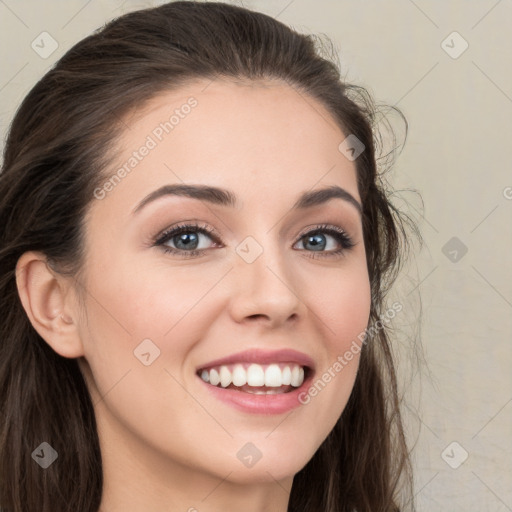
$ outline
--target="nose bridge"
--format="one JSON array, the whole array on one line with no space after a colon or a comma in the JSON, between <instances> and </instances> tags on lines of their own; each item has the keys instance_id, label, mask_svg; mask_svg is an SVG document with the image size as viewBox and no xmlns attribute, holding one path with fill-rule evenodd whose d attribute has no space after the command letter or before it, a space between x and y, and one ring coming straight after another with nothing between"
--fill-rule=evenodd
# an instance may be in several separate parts
<instances>
[{"instance_id":1,"label":"nose bridge","mask_svg":"<svg viewBox=\"0 0 512 512\"><path fill-rule=\"evenodd\" d=\"M292 268L286 265L286 255L283 247L276 238L276 234L273 229L269 234L263 229L257 234L248 236L236 247L235 268L234 276L235 282L235 289L233 305L233 314L241 321L243 317L263 315L274 322L281 322L298 313L301 302L297 294L296 287L293 279Z\"/></svg>"}]
</instances>

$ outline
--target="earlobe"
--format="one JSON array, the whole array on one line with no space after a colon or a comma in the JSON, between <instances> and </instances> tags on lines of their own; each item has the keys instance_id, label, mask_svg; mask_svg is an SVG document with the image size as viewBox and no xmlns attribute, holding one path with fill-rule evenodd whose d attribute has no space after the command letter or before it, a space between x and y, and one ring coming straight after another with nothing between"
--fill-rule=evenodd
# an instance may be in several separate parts
<instances>
[{"instance_id":1,"label":"earlobe","mask_svg":"<svg viewBox=\"0 0 512 512\"><path fill-rule=\"evenodd\" d=\"M73 320L72 304L68 304L66 300L69 296L69 283L63 278L50 269L45 255L35 251L28 251L19 258L16 268L16 283L20 299L31 324L38 333L59 355L69 358L84 356L82 343L79 336L78 327Z\"/></svg>"}]
</instances>

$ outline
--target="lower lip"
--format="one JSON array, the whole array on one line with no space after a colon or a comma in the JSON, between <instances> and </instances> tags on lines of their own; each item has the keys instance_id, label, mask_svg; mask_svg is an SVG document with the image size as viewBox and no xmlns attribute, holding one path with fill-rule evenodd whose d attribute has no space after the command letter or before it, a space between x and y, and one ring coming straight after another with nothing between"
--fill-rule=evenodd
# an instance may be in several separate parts
<instances>
[{"instance_id":1,"label":"lower lip","mask_svg":"<svg viewBox=\"0 0 512 512\"><path fill-rule=\"evenodd\" d=\"M255 394L214 386L207 383L198 376L200 380L207 388L212 395L223 402L228 404L241 411L251 413L269 415L281 414L290 411L303 404L300 402L299 397L303 393L307 391L313 378L313 373L310 369L310 374L300 387L286 393L270 394Z\"/></svg>"}]
</instances>

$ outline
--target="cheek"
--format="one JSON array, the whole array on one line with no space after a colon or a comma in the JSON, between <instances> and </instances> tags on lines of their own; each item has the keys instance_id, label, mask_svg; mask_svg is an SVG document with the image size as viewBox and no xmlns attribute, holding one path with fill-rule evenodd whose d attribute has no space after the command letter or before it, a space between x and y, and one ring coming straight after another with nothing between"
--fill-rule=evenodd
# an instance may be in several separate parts
<instances>
[{"instance_id":1,"label":"cheek","mask_svg":"<svg viewBox=\"0 0 512 512\"><path fill-rule=\"evenodd\" d=\"M206 327L213 321L204 314L207 294L218 279L217 275L198 279L196 274L184 269L173 269L172 277L163 269L153 268L150 273L139 268L127 270L118 265L115 272L90 281L87 306L89 323L82 330L81 334L86 342L85 358L92 374L91 384L93 401L98 404L97 417L100 425L107 430L106 423L115 418L116 422L137 433L139 437L157 441L161 436L160 427L165 424L169 434L182 438L186 437L182 422L174 420L177 414L195 405L179 383L184 382L183 364L190 349L203 334ZM194 411L199 418L202 411Z\"/></svg>"},{"instance_id":2,"label":"cheek","mask_svg":"<svg viewBox=\"0 0 512 512\"><path fill-rule=\"evenodd\" d=\"M347 400L354 383L359 363L359 358L365 331L368 325L371 303L371 290L366 267L345 277L344 284L340 286L336 298L331 297L330 303L325 306L332 318L332 331L329 340L329 352L331 356L326 369L331 377L335 387L340 388ZM330 379L326 375L324 380Z\"/></svg>"},{"instance_id":3,"label":"cheek","mask_svg":"<svg viewBox=\"0 0 512 512\"><path fill-rule=\"evenodd\" d=\"M158 262L148 269L135 262L118 263L113 271L106 274L100 274L88 283L88 324L83 327L81 334L85 348L85 357L91 368L96 385L102 395L128 373L129 381L138 379L141 387L151 394L151 389L162 389L162 381L171 379L165 370L169 370L179 381L183 382L184 363L191 348L202 338L217 316L218 305L210 299L215 293L209 293L218 281L218 273L193 272L187 267L162 268ZM171 382L171 388L181 395L181 388ZM152 362L147 367L143 362L144 358Z\"/></svg>"},{"instance_id":4,"label":"cheek","mask_svg":"<svg viewBox=\"0 0 512 512\"><path fill-rule=\"evenodd\" d=\"M105 328L120 331L122 340L128 335L134 342L138 339L151 338L160 339L172 337L172 332L178 329L194 309L201 308L201 302L218 280L218 275L214 272L195 272L185 267L168 269L157 264L149 267L128 264L124 269L118 266L116 272L91 284L95 300L90 304L103 333Z\"/></svg>"},{"instance_id":5,"label":"cheek","mask_svg":"<svg viewBox=\"0 0 512 512\"><path fill-rule=\"evenodd\" d=\"M308 294L310 301L309 305L316 315L319 321L319 327L323 330L324 339L328 346L326 347L330 353L343 351L366 329L369 318L371 302L371 290L366 266L358 262L358 264L341 270L337 273L319 273L310 287Z\"/></svg>"},{"instance_id":6,"label":"cheek","mask_svg":"<svg viewBox=\"0 0 512 512\"><path fill-rule=\"evenodd\" d=\"M366 266L357 264L345 272L340 272L336 277L323 275L315 280L315 293L311 292L312 301L308 304L318 318L317 325L324 343L324 355L309 389L299 398L302 404L314 412L305 416L306 422L310 422L310 428L318 432L317 442L318 446L334 426L344 409L352 391L358 369L363 336L368 324L371 302L371 291ZM321 431L317 428L322 425Z\"/></svg>"},{"instance_id":7,"label":"cheek","mask_svg":"<svg viewBox=\"0 0 512 512\"><path fill-rule=\"evenodd\" d=\"M371 293L368 281L360 280L355 287L341 287L338 295L338 299L333 299L330 306L325 306L331 308L330 312L333 319L332 323L334 334L331 338L332 343L338 352L347 350L348 346L362 334L367 327L370 312L371 300Z\"/></svg>"}]
</instances>

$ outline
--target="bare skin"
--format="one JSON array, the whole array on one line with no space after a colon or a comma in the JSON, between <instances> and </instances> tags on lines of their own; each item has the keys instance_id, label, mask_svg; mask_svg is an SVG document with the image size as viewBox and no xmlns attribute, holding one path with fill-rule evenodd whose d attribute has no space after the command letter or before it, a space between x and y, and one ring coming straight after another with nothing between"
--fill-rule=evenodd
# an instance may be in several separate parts
<instances>
[{"instance_id":1,"label":"bare skin","mask_svg":"<svg viewBox=\"0 0 512 512\"><path fill-rule=\"evenodd\" d=\"M93 398L103 459L104 487L101 512L191 511L214 512L230 510L286 512L294 475L304 467L332 429L345 406L357 375L358 354L309 402L283 414L257 414L241 411L213 397L195 371L203 364L253 347L269 350L291 348L309 355L315 362L316 378L326 372L367 326L370 307L370 293L360 212L351 202L338 197L311 208L291 209L301 193L334 185L343 188L359 202L355 165L337 149L346 136L320 103L282 82L236 83L218 80L211 83L202 80L154 98L138 114L127 117L111 176L151 137L157 143L116 186L91 203L86 225L85 312L78 306L76 282L51 271L41 253L27 252L19 260L17 270L19 294L30 321L47 343L61 356L77 358ZM165 184L202 184L229 189L237 196L238 207L224 206L189 197L164 196L131 213L146 196ZM153 243L164 230L186 221L213 228L216 238L197 232L201 254L189 258L183 245L179 254L169 254ZM323 250L315 250L303 235L324 224L342 229L351 239L354 247L344 249L334 236L322 230ZM197 102L167 134L154 130L192 96ZM236 453L249 441L263 454L251 468L242 464ZM161 352L148 366L133 353L146 338ZM263 250L250 264L235 250L248 237L252 237L250 250ZM178 251L175 237L164 244Z\"/></svg>"}]
</instances>

